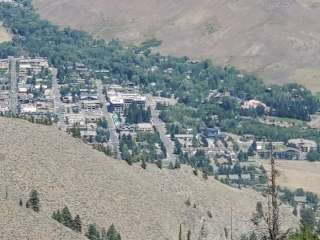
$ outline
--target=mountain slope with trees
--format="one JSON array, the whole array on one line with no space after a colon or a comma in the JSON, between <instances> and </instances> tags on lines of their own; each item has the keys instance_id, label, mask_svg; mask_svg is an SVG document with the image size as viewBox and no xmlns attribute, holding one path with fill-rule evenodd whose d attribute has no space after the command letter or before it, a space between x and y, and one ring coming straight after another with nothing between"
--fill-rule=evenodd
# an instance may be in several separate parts
<instances>
[{"instance_id":1,"label":"mountain slope with trees","mask_svg":"<svg viewBox=\"0 0 320 240\"><path fill-rule=\"evenodd\" d=\"M318 22L320 15L320 0L244 0L240 1L230 0L225 1L215 0L185 0L179 1L165 0L136 0L133 5L129 0L118 1L112 0L75 1L61 0L33 0L42 17L50 20L62 26L70 26L74 28L88 31L96 35L107 39L116 38L131 42L141 42L146 39L154 37L162 41L161 52L180 56L188 56L196 58L210 58L222 65L230 64L254 73L273 83L284 83L292 80L307 85L315 91L320 91L319 77L320 51L319 36L320 28Z\"/></svg>"},{"instance_id":2,"label":"mountain slope with trees","mask_svg":"<svg viewBox=\"0 0 320 240\"><path fill-rule=\"evenodd\" d=\"M126 162L109 158L80 141L52 127L36 125L19 120L0 118L0 145L0 161L1 165L0 184L1 199L6 189L9 200L19 205L19 199L26 201L29 197L30 190L35 189L39 193L40 205L40 213L50 217L54 212L67 206L74 217L78 214L82 222L82 233L86 232L88 224L96 224L98 229L107 228L113 224L123 239L132 240L153 240L177 239L181 223L183 236L191 230L191 240L197 239L204 228L209 240L219 235L223 239L226 230L230 237L230 209L233 208L233 235L239 237L241 233L247 233L252 227L250 220L255 209L255 202L266 200L261 196L252 190L238 190L222 184L210 177L206 181L201 175L197 176L187 166L177 170L160 169L149 163L144 170L140 165L129 166ZM286 224L294 226L294 220L286 209L285 214Z\"/></svg>"},{"instance_id":3,"label":"mountain slope with trees","mask_svg":"<svg viewBox=\"0 0 320 240\"><path fill-rule=\"evenodd\" d=\"M21 239L44 240L88 240L83 236L77 234L51 219L45 215L37 213L29 209L19 206L17 202L0 200L0 239L11 240Z\"/></svg>"}]
</instances>

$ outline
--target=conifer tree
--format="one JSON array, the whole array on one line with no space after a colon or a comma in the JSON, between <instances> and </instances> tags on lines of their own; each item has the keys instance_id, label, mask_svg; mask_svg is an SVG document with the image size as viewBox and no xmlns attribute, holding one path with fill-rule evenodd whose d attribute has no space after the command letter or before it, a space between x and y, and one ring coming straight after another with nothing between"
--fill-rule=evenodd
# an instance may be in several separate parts
<instances>
[{"instance_id":1,"label":"conifer tree","mask_svg":"<svg viewBox=\"0 0 320 240\"><path fill-rule=\"evenodd\" d=\"M28 201L30 208L36 212L39 212L40 210L40 201L38 192L36 190L33 190L30 192L30 196Z\"/></svg>"},{"instance_id":2,"label":"conifer tree","mask_svg":"<svg viewBox=\"0 0 320 240\"><path fill-rule=\"evenodd\" d=\"M145 160L143 158L142 160L141 167L144 169L146 169L147 165Z\"/></svg>"},{"instance_id":3,"label":"conifer tree","mask_svg":"<svg viewBox=\"0 0 320 240\"><path fill-rule=\"evenodd\" d=\"M76 215L73 221L73 230L80 233L81 231L82 233L82 223L79 215Z\"/></svg>"},{"instance_id":4,"label":"conifer tree","mask_svg":"<svg viewBox=\"0 0 320 240\"><path fill-rule=\"evenodd\" d=\"M109 228L107 232L107 240L121 240L121 236L120 235L115 228L113 224L109 227Z\"/></svg>"},{"instance_id":5,"label":"conifer tree","mask_svg":"<svg viewBox=\"0 0 320 240\"><path fill-rule=\"evenodd\" d=\"M86 234L84 235L90 240L101 240L99 231L97 229L95 224L90 224L88 228L88 230Z\"/></svg>"},{"instance_id":6,"label":"conifer tree","mask_svg":"<svg viewBox=\"0 0 320 240\"><path fill-rule=\"evenodd\" d=\"M71 214L68 208L69 207L65 207L65 209L64 207L61 213L62 217L62 224L71 229L73 229L73 219Z\"/></svg>"},{"instance_id":7,"label":"conifer tree","mask_svg":"<svg viewBox=\"0 0 320 240\"><path fill-rule=\"evenodd\" d=\"M64 222L63 221L63 220L60 210L55 211L57 212L53 212L52 217L52 218L60 223Z\"/></svg>"},{"instance_id":8,"label":"conifer tree","mask_svg":"<svg viewBox=\"0 0 320 240\"><path fill-rule=\"evenodd\" d=\"M102 228L101 235L101 240L107 240L107 233L105 228Z\"/></svg>"}]
</instances>

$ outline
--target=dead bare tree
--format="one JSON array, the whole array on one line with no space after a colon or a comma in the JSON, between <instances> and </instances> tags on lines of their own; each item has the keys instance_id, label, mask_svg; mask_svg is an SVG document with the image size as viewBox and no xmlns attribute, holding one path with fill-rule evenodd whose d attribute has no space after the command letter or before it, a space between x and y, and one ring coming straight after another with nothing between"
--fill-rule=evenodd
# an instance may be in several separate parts
<instances>
[{"instance_id":1,"label":"dead bare tree","mask_svg":"<svg viewBox=\"0 0 320 240\"><path fill-rule=\"evenodd\" d=\"M290 229L283 233L280 232L280 226L279 209L280 203L278 197L278 187L276 179L278 175L278 171L276 169L275 159L273 155L273 150L274 150L272 142L270 142L270 164L271 166L270 177L268 177L268 184L266 193L267 195L267 201L268 207L267 205L268 210L267 214L263 214L262 206L259 213L258 211L254 216L252 220L255 225L259 226L257 230L262 239L278 240L282 240L286 239L290 232ZM265 223L266 227L261 226L260 222L261 220Z\"/></svg>"}]
</instances>

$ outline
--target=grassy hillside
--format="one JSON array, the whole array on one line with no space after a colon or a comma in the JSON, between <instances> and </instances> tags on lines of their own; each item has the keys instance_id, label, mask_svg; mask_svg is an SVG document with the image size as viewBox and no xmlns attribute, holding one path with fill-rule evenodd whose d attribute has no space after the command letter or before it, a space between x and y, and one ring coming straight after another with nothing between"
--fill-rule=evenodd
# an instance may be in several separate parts
<instances>
[{"instance_id":1,"label":"grassy hillside","mask_svg":"<svg viewBox=\"0 0 320 240\"><path fill-rule=\"evenodd\" d=\"M283 83L291 81L297 81L306 85L316 91L320 91L320 81L313 77L320 63L319 25L318 20L320 16L320 0L287 0L279 2L278 0L251 0L237 1L229 0L225 1L215 0L210 1L204 0L197 1L193 0L172 1L148 0L136 0L134 4L128 0L119 1L109 0L78 1L58 0L34 0L34 4L39 10L42 17L53 21L61 26L70 26L87 31L107 39L116 38L131 42L139 42L147 38L155 37L163 41L160 52L178 55L185 55L197 58L212 58L220 64L225 65L231 64L248 71L256 73L270 83Z\"/></svg>"},{"instance_id":2,"label":"grassy hillside","mask_svg":"<svg viewBox=\"0 0 320 240\"><path fill-rule=\"evenodd\" d=\"M1 215L0 220L0 239L11 240L23 239L42 240L83 240L88 239L80 235L73 232L62 225L42 214L37 214L32 211L18 206L17 202L3 201L0 200L0 211Z\"/></svg>"},{"instance_id":3,"label":"grassy hillside","mask_svg":"<svg viewBox=\"0 0 320 240\"><path fill-rule=\"evenodd\" d=\"M277 161L277 167L280 174L279 180L279 184L283 187L287 187L293 190L298 188L302 188L306 190L306 191L310 191L320 195L320 188L319 184L320 178L320 162L292 161ZM270 165L264 161L264 166L268 169L270 169Z\"/></svg>"},{"instance_id":4,"label":"grassy hillside","mask_svg":"<svg viewBox=\"0 0 320 240\"><path fill-rule=\"evenodd\" d=\"M9 41L11 40L11 36L10 35L4 27L3 28L1 21L0 24L0 43Z\"/></svg>"},{"instance_id":5,"label":"grassy hillside","mask_svg":"<svg viewBox=\"0 0 320 240\"><path fill-rule=\"evenodd\" d=\"M264 200L254 191L233 189L210 178L206 181L200 176L194 176L190 168L183 168L177 171L161 170L149 164L146 171L139 166L129 166L123 161L111 159L92 149L78 140L70 137L52 127L35 125L19 120L0 118L0 160L1 164L0 187L2 196L7 185L9 199L17 203L20 198L26 200L31 189L35 189L40 192L41 206L41 213L50 216L52 212L67 205L73 214L79 214L84 223L97 223L99 227L109 227L113 222L125 240L153 240L177 239L180 223L185 234L189 229L192 233L192 240L198 239L201 229L206 232L209 240L224 235L224 228L230 229L230 209L233 208L234 236L238 236L242 233L246 233L252 227L249 220L254 212L257 200ZM286 224L292 224L292 219L286 211Z\"/></svg>"}]
</instances>

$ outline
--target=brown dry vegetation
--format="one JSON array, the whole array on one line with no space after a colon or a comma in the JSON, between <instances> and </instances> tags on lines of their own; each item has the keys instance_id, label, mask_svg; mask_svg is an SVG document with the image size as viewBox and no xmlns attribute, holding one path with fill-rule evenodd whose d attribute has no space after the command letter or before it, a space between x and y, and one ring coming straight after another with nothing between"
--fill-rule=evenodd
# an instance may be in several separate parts
<instances>
[{"instance_id":1,"label":"brown dry vegetation","mask_svg":"<svg viewBox=\"0 0 320 240\"><path fill-rule=\"evenodd\" d=\"M313 74L318 71L320 63L320 26L317 21L320 17L320 0L225 0L137 0L133 1L125 0L120 1L110 0L80 0L76 1L64 0L33 0L42 17L53 21L61 26L70 26L75 28L89 31L95 35L103 37L107 39L116 38L131 42L139 42L147 38L155 37L164 41L160 49L162 53L191 56L195 58L212 58L216 62L223 65L231 64L248 71L256 73L271 83L284 83L290 81L297 81L306 85L314 91L320 91L320 82L318 77Z\"/></svg>"},{"instance_id":2,"label":"brown dry vegetation","mask_svg":"<svg viewBox=\"0 0 320 240\"><path fill-rule=\"evenodd\" d=\"M3 28L1 21L0 24L0 43L4 42L11 41L11 37L10 35L4 27Z\"/></svg>"},{"instance_id":3,"label":"brown dry vegetation","mask_svg":"<svg viewBox=\"0 0 320 240\"><path fill-rule=\"evenodd\" d=\"M177 239L180 223L185 234L190 229L192 233L192 240L198 239L201 227L206 237L201 239L224 239L224 228L230 229L230 209L233 208L233 222L234 236L238 237L242 233L246 233L251 228L250 219L258 200L265 200L252 190L240 190L228 187L210 178L206 181L200 176L195 176L189 168L185 167L176 171L161 169L149 165L145 171L139 166L129 166L125 162L112 159L107 157L81 142L52 127L37 125L18 120L0 118L0 164L0 198L3 198L5 186L7 186L9 199L17 204L19 199L26 199L31 189L35 189L40 192L41 204L41 214L50 216L54 210L60 209L67 205L73 214L79 214L86 224L95 222L101 227L109 227L113 222L125 240L154 240ZM286 222L289 226L294 222L286 210ZM191 205L185 204L189 198Z\"/></svg>"},{"instance_id":4,"label":"brown dry vegetation","mask_svg":"<svg viewBox=\"0 0 320 240\"><path fill-rule=\"evenodd\" d=\"M66 228L62 225L42 214L38 214L32 211L22 207L19 207L16 202L4 201L0 201L0 239L5 240L29 240L27 239L34 240L86 240L87 238L75 233L69 229Z\"/></svg>"},{"instance_id":5,"label":"brown dry vegetation","mask_svg":"<svg viewBox=\"0 0 320 240\"><path fill-rule=\"evenodd\" d=\"M279 174L278 182L280 186L287 187L293 190L298 188L302 188L307 191L311 191L320 195L320 184L319 186L320 178L320 162L295 161L288 161L280 160L282 161L277 161L276 165L280 175ZM265 167L269 169L269 164L264 161L263 163Z\"/></svg>"}]
</instances>

